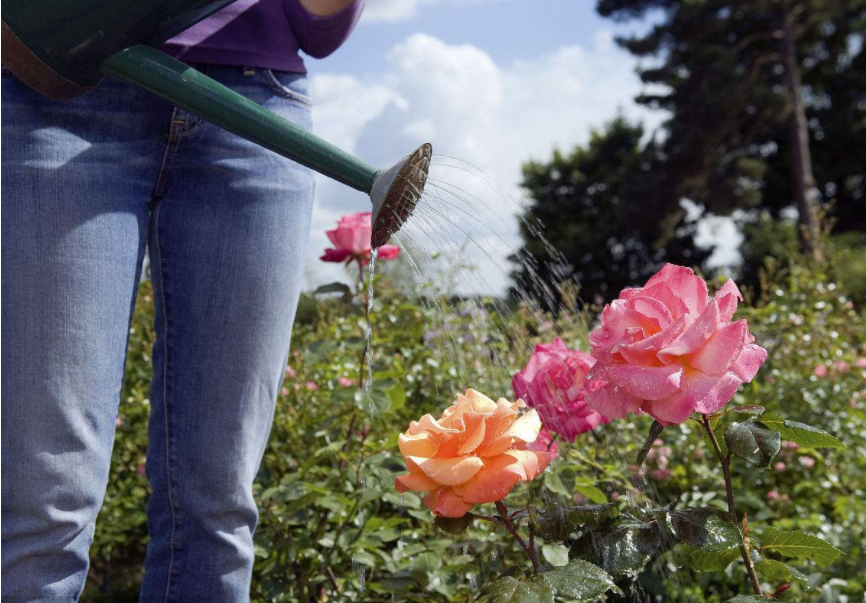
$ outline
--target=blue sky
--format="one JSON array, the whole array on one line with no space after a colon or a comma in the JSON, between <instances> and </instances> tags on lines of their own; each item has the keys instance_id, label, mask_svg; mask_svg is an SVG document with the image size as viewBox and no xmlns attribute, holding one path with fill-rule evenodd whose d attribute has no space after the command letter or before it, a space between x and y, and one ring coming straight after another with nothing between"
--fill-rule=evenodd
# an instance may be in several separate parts
<instances>
[{"instance_id":1,"label":"blue sky","mask_svg":"<svg viewBox=\"0 0 866 603\"><path fill-rule=\"evenodd\" d=\"M553 50L562 45L590 43L599 30L626 31L635 27L616 24L597 15L593 0L442 0L434 2L414 2L410 0L379 2L373 1L368 4L368 16L343 47L322 63L330 70L359 72L385 69L384 55L391 47L411 33L424 32L452 45L471 44L484 50L497 62L508 62ZM387 21L387 13L397 14L393 6L399 3L416 7L408 16Z\"/></svg>"},{"instance_id":2,"label":"blue sky","mask_svg":"<svg viewBox=\"0 0 866 603\"><path fill-rule=\"evenodd\" d=\"M436 175L480 200L474 204L463 199L451 201L468 209L470 223L497 227L472 231L474 241L466 245L467 225L442 223L434 225L437 234L431 237L416 219L414 236L429 243L415 255L450 252L478 267L460 287L464 292L502 292L508 285L508 256L519 248L517 205L503 201L489 181L520 203L523 199L519 184L523 162L548 159L555 148L568 150L587 141L592 130L620 114L656 129L665 116L637 106L632 99L644 89L635 72L636 60L614 43L614 36L648 28L648 23L618 23L598 17L593 0L367 0L367 11L349 41L332 56L320 61L308 59L314 105L313 114L316 133L377 167L388 167L425 141L433 144L434 152L457 157L484 171L484 178L453 170ZM307 287L348 278L340 265L325 265L317 260L328 243L323 231L334 226L340 215L371 208L363 195L319 177L310 246ZM706 233L709 239L736 240L728 225L714 225L721 233ZM431 212L445 213L445 209L430 204Z\"/></svg>"}]
</instances>

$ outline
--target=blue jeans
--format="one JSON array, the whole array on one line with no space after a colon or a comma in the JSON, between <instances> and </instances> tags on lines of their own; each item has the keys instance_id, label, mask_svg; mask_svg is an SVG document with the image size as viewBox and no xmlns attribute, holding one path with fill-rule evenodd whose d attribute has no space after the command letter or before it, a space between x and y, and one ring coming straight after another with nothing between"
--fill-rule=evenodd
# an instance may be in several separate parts
<instances>
[{"instance_id":1,"label":"blue jeans","mask_svg":"<svg viewBox=\"0 0 866 603\"><path fill-rule=\"evenodd\" d=\"M249 599L257 511L251 489L268 439L276 399L289 352L291 329L304 270L313 198L313 177L309 170L117 81L109 81L69 102L46 101L4 71L2 87L2 413L2 601L75 601L81 594L88 569L88 551L107 482L131 315L146 247L149 251L156 309L156 338L146 471L153 492L147 508L150 535L141 602L237 602ZM208 65L210 76L297 124L312 126L306 80L302 75Z\"/></svg>"}]
</instances>

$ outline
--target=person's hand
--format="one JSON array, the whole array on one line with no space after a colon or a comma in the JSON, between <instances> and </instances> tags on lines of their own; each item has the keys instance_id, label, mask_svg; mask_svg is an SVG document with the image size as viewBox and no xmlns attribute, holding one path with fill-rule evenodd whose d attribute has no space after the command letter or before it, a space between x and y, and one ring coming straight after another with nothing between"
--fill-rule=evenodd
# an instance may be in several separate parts
<instances>
[{"instance_id":1,"label":"person's hand","mask_svg":"<svg viewBox=\"0 0 866 603\"><path fill-rule=\"evenodd\" d=\"M323 17L329 16L338 12L353 2L355 0L298 0L306 11L313 15Z\"/></svg>"}]
</instances>

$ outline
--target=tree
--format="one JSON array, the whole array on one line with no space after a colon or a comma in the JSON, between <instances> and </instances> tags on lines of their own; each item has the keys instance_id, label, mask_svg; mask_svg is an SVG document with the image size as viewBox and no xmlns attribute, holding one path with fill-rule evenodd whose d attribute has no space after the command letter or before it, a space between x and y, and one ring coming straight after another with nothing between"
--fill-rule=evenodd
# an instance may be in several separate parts
<instances>
[{"instance_id":1,"label":"tree","mask_svg":"<svg viewBox=\"0 0 866 603\"><path fill-rule=\"evenodd\" d=\"M658 62L639 71L643 81L664 90L640 96L638 102L672 112L665 126L669 134L663 146L667 177L661 191L664 208L674 213L681 197L689 197L713 213L726 214L737 208L763 208L775 214L794 203L798 211L800 243L809 254L820 255L820 203L842 191L833 210L845 214L851 203L863 203L863 166L848 161L832 165L832 152L813 153L812 143L819 132L841 135L848 141L847 148L862 149L864 99L862 89L854 93L849 85L862 81L862 28L866 6L865 0L707 0L688 2L673 0L598 0L599 14L618 19L642 18L652 11L661 11L664 17L649 33L618 41L634 55ZM862 134L858 137L845 133L839 122Z\"/></svg>"},{"instance_id":2,"label":"tree","mask_svg":"<svg viewBox=\"0 0 866 603\"><path fill-rule=\"evenodd\" d=\"M662 158L656 141L643 144L644 128L618 117L601 130L592 133L589 143L566 154L556 151L549 162L531 162L524 165L522 185L532 199L531 210L520 223L525 246L515 259L520 267L514 274L518 291L543 299L551 306L556 305L556 283L575 280L579 283L581 299L590 302L609 299L625 287L642 283L667 261L698 265L707 257L707 252L696 248L693 241L695 223L686 221L684 212L663 211L661 198L653 192L660 190L663 177L657 169ZM538 292L542 282L547 291Z\"/></svg>"}]
</instances>

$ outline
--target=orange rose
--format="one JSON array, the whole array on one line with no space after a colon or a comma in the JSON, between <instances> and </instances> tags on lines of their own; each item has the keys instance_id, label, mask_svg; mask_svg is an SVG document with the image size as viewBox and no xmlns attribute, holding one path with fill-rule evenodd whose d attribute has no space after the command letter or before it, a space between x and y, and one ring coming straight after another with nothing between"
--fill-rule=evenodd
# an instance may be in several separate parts
<instances>
[{"instance_id":1,"label":"orange rose","mask_svg":"<svg viewBox=\"0 0 866 603\"><path fill-rule=\"evenodd\" d=\"M525 405L522 399L512 403L502 398L495 402L473 389L468 389L465 395L458 395L456 404L447 409L438 420L427 414L417 422L411 422L408 431L399 437L399 447L410 473L395 478L397 491L428 492L424 502L436 515L447 517L462 517L476 504L501 501L519 481L530 481L539 475L549 463L550 453L545 451L527 450L527 445L536 439L542 423L534 409L522 414L517 411Z\"/></svg>"}]
</instances>

